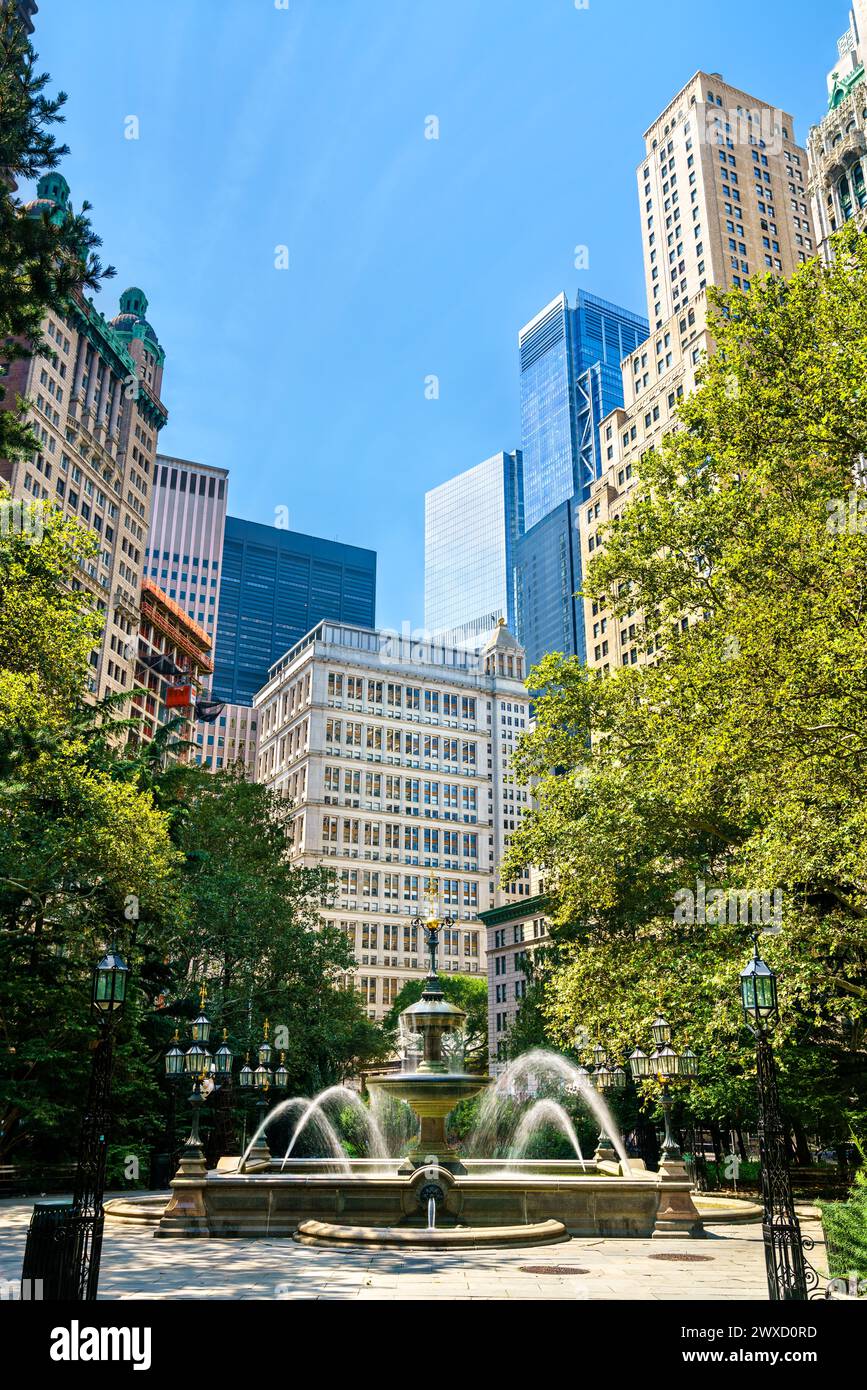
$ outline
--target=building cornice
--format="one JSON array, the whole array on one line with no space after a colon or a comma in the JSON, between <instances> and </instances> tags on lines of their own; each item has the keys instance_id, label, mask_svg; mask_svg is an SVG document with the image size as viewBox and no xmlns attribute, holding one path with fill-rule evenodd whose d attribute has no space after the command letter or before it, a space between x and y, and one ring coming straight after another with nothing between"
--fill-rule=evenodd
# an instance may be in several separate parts
<instances>
[{"instance_id":1,"label":"building cornice","mask_svg":"<svg viewBox=\"0 0 867 1390\"><path fill-rule=\"evenodd\" d=\"M538 913L545 914L550 906L550 900L543 895L538 895L532 898L523 899L506 905L481 911L477 914L480 921L489 927L510 923Z\"/></svg>"}]
</instances>

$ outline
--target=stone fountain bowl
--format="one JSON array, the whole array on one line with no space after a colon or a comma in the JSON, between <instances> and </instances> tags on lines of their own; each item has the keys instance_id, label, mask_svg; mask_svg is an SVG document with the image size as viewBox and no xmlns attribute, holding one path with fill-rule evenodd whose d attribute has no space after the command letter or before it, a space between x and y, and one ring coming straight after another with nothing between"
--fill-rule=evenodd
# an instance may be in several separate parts
<instances>
[{"instance_id":1,"label":"stone fountain bowl","mask_svg":"<svg viewBox=\"0 0 867 1390\"><path fill-rule=\"evenodd\" d=\"M387 1074L367 1077L368 1087L379 1089L398 1099L405 1101L418 1116L446 1116L459 1102L476 1094L492 1084L493 1077L464 1073L436 1072L419 1070L415 1072Z\"/></svg>"},{"instance_id":2,"label":"stone fountain bowl","mask_svg":"<svg viewBox=\"0 0 867 1390\"><path fill-rule=\"evenodd\" d=\"M420 1122L419 1132L404 1160L410 1170L435 1160L451 1169L463 1171L462 1165L445 1137L445 1118L459 1102L474 1095L492 1083L492 1077L428 1069L443 1063L422 1063L421 1068L415 1073L399 1073L368 1078L368 1085L406 1102Z\"/></svg>"}]
</instances>

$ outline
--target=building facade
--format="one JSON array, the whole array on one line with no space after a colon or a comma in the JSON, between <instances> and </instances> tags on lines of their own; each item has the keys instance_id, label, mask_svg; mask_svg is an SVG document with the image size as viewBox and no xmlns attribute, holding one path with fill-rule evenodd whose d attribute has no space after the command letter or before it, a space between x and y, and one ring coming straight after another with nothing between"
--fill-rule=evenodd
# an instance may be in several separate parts
<instances>
[{"instance_id":1,"label":"building facade","mask_svg":"<svg viewBox=\"0 0 867 1390\"><path fill-rule=\"evenodd\" d=\"M459 646L487 636L502 617L511 625L513 620L511 573L515 540L523 529L522 471L520 453L500 452L425 494L425 630Z\"/></svg>"},{"instance_id":2,"label":"building facade","mask_svg":"<svg viewBox=\"0 0 867 1390\"><path fill-rule=\"evenodd\" d=\"M755 274L788 277L817 250L806 186L807 153L795 143L792 116L727 84L720 75L697 72L645 134L645 155L638 168L648 306L653 332L622 364L623 404L603 421L599 438L605 466L579 513L582 571L604 543L602 529L620 514L639 478L641 455L658 446L664 434L677 427L678 402L694 389L701 362L715 349L709 327L708 288L749 289ZM583 603L588 665L603 671L644 661L641 614L636 612L619 622L589 599Z\"/></svg>"},{"instance_id":3,"label":"building facade","mask_svg":"<svg viewBox=\"0 0 867 1390\"><path fill-rule=\"evenodd\" d=\"M145 573L162 587L207 634L213 647L216 641L229 475L226 469L159 454L148 543L145 553ZM256 721L248 707L203 700L193 735L196 744L195 761L214 771L242 762L251 777L255 766ZM212 672L205 679L202 696L211 694Z\"/></svg>"},{"instance_id":4,"label":"building facade","mask_svg":"<svg viewBox=\"0 0 867 1390\"><path fill-rule=\"evenodd\" d=\"M540 893L535 891L533 896L484 911L480 915L487 934L486 946L488 985L488 1042L490 1074L496 1076L504 1070L509 1033L515 1022L527 990L527 958L540 946L548 943L547 899Z\"/></svg>"},{"instance_id":5,"label":"building facade","mask_svg":"<svg viewBox=\"0 0 867 1390\"><path fill-rule=\"evenodd\" d=\"M257 691L266 683L270 667L323 618L371 627L375 620L376 578L376 553L368 550L226 516L219 592L215 669L212 689L214 698L230 705L251 706Z\"/></svg>"},{"instance_id":6,"label":"building facade","mask_svg":"<svg viewBox=\"0 0 867 1390\"><path fill-rule=\"evenodd\" d=\"M105 620L103 638L91 655L90 691L95 697L132 690L140 616L141 579L150 515L158 436L168 417L160 398L165 355L147 318L147 300L141 290L132 287L121 295L120 311L110 322L84 297L74 297L65 315L48 314L42 328L49 354L11 363L4 382L9 403L19 394L30 400L28 419L39 442L32 455L19 462L0 460L0 475L16 499L49 501L77 520L98 538L99 554L83 563L75 583ZM53 172L39 180L37 199L27 207L30 216L71 217L70 190L63 176Z\"/></svg>"},{"instance_id":7,"label":"building facade","mask_svg":"<svg viewBox=\"0 0 867 1390\"><path fill-rule=\"evenodd\" d=\"M491 906L529 894L527 882L501 889L497 875L505 848L529 803L511 768L516 739L526 727L528 709L522 651L503 623L497 626L479 656L464 649L418 642L374 629L324 621L276 662L253 704L259 720L257 779L290 798L294 809L290 839L292 858L300 864L328 866L337 876L333 902L324 915L350 936L358 968L356 980L372 1017L382 1018L406 981L425 972L424 944L414 919L424 915L428 882L433 876L438 910L455 920L442 934L441 969L481 975L485 969L485 942L479 914Z\"/></svg>"},{"instance_id":8,"label":"building facade","mask_svg":"<svg viewBox=\"0 0 867 1390\"><path fill-rule=\"evenodd\" d=\"M34 17L38 11L38 5L35 0L16 0L16 7L18 15L25 30L28 35L32 35L34 31Z\"/></svg>"},{"instance_id":9,"label":"building facade","mask_svg":"<svg viewBox=\"0 0 867 1390\"><path fill-rule=\"evenodd\" d=\"M867 224L867 185L867 86L865 82L865 54L867 50L867 0L853 0L848 30L838 42L838 60L828 77L828 109L820 124L811 129L808 141L809 183L817 239L822 257L827 263L831 258L830 238L853 218L861 231Z\"/></svg>"},{"instance_id":10,"label":"building facade","mask_svg":"<svg viewBox=\"0 0 867 1390\"><path fill-rule=\"evenodd\" d=\"M224 532L228 495L228 470L158 454L148 541L145 551L145 572L206 631L213 645L216 638Z\"/></svg>"},{"instance_id":11,"label":"building facade","mask_svg":"<svg viewBox=\"0 0 867 1390\"><path fill-rule=\"evenodd\" d=\"M179 741L192 743L195 724L195 704L212 671L210 636L192 618L149 577L144 577L141 586L141 611L132 713L141 719L140 730L132 736L131 743L150 742L161 727L177 718L181 722L172 736ZM177 755L181 761L189 761L190 751L184 747Z\"/></svg>"},{"instance_id":12,"label":"building facade","mask_svg":"<svg viewBox=\"0 0 867 1390\"><path fill-rule=\"evenodd\" d=\"M582 583L580 548L574 526L578 508L605 467L598 434L603 417L623 402L620 360L646 338L649 324L640 316L581 291L572 307L561 293L519 332L524 514L524 528L515 541L512 586L515 629L531 667L549 650L584 656L585 646L582 605L574 599Z\"/></svg>"}]
</instances>

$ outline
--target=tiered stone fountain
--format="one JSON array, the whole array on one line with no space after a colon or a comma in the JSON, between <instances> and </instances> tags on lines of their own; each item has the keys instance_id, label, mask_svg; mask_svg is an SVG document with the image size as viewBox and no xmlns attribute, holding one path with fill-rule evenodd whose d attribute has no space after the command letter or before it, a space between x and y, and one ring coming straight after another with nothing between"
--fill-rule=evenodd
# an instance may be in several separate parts
<instances>
[{"instance_id":1,"label":"tiered stone fountain","mask_svg":"<svg viewBox=\"0 0 867 1390\"><path fill-rule=\"evenodd\" d=\"M293 1158L294 1136L282 1161L271 1158L264 1129L289 1107L307 1104L295 1136L319 1103L292 1100L275 1107L241 1158L224 1159L209 1173L186 1152L156 1234L160 1236L292 1236L305 1243L420 1246L536 1245L575 1236L701 1236L702 1227L683 1165L650 1174L637 1160L629 1161L605 1103L589 1087L580 1088L583 1098L601 1121L605 1135L593 1160L553 1161L462 1159L446 1140L446 1117L459 1101L488 1090L483 1109L495 1107L499 1091L488 1076L450 1071L443 1055L443 1036L461 1027L467 1015L446 1000L436 971L440 924L433 915L424 926L430 967L422 999L402 1014L408 1029L423 1039L423 1057L416 1071L372 1076L367 1083L375 1092L407 1103L420 1125L408 1152L397 1158L348 1159L327 1124L334 1151L329 1157Z\"/></svg>"}]
</instances>

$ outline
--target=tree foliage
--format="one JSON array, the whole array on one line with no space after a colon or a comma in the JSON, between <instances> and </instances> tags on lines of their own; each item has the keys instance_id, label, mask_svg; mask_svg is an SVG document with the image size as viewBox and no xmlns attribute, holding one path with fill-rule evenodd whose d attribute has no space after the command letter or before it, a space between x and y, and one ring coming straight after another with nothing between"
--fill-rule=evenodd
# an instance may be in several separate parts
<instances>
[{"instance_id":1,"label":"tree foliage","mask_svg":"<svg viewBox=\"0 0 867 1390\"><path fill-rule=\"evenodd\" d=\"M716 351L680 412L680 428L641 460L641 482L587 575L585 590L611 625L639 621L647 664L620 668L602 679L574 661L549 656L532 675L538 723L520 751L520 773L538 779L538 807L515 836L504 878L531 862L542 869L566 957L546 982L544 1007L551 1035L563 1043L582 1024L624 1053L646 1038L649 1020L661 1005L702 1056L702 1073L691 1100L699 1115L732 1115L752 1106L753 1051L739 1023L737 975L748 957L750 930L731 895L738 890L781 890L783 931L762 938L763 955L780 974L779 1046L783 1088L791 1116L836 1133L865 1108L865 1011L867 1007L867 700L867 495L856 478L867 446L867 241L848 230L840 238L833 268L808 263L790 280L757 280L749 293L714 294ZM688 891L698 898L700 886L730 895L701 921L690 919Z\"/></svg>"},{"instance_id":2,"label":"tree foliage","mask_svg":"<svg viewBox=\"0 0 867 1390\"><path fill-rule=\"evenodd\" d=\"M71 295L96 288L115 271L102 265L97 251L101 243L88 220L89 204L62 217L26 216L17 188L18 181L35 179L56 169L69 150L55 141L54 128L64 120L65 94L47 95L49 76L38 70L38 59L12 5L0 7L0 362L8 364L47 350L41 327L48 309L65 317ZM0 383L0 459L12 459L34 448L34 438L25 418L26 403L23 399L7 400L5 389Z\"/></svg>"}]
</instances>

